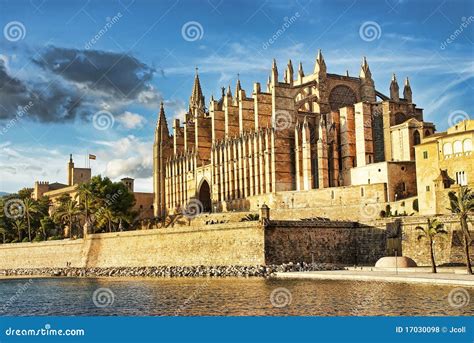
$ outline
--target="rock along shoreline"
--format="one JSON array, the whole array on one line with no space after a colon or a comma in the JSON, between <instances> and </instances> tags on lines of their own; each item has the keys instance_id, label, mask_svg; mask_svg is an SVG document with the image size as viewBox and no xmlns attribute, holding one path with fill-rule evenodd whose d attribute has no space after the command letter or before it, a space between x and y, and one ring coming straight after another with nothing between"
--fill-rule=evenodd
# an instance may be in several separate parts
<instances>
[{"instance_id":1,"label":"rock along shoreline","mask_svg":"<svg viewBox=\"0 0 474 343\"><path fill-rule=\"evenodd\" d=\"M81 268L72 267L60 268L30 268L8 269L0 269L0 276L41 276L64 277L264 277L264 278L272 276L276 272L322 271L333 270L342 270L345 268L340 265L324 263L289 263L278 265L237 266L167 266L133 267Z\"/></svg>"}]
</instances>

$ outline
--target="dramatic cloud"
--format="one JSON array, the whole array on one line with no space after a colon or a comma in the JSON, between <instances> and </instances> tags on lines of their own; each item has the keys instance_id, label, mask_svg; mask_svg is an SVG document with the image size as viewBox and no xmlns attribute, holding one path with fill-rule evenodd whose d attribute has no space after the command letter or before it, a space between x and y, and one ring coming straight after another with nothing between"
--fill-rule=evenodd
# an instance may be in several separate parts
<instances>
[{"instance_id":1,"label":"dramatic cloud","mask_svg":"<svg viewBox=\"0 0 474 343\"><path fill-rule=\"evenodd\" d=\"M148 92L153 90L149 84L153 77L155 70L130 55L103 51L70 49L50 46L38 57L33 59L34 63L44 69L60 76L67 80L85 85L89 90L104 92L122 98L133 100L138 98L142 92Z\"/></svg>"},{"instance_id":2,"label":"dramatic cloud","mask_svg":"<svg viewBox=\"0 0 474 343\"><path fill-rule=\"evenodd\" d=\"M151 83L154 73L154 69L130 55L124 54L100 51L71 49L50 46L33 58L28 70L10 70L8 66L8 56L0 54L0 120L7 120L18 116L19 111L24 111L22 116L42 122L54 122L71 121L77 119L89 119L96 111L104 109L104 106L113 107L114 112L123 112L127 105L134 103L157 109L162 98L160 94ZM28 111L24 110L24 106L28 106Z\"/></svg>"}]
</instances>

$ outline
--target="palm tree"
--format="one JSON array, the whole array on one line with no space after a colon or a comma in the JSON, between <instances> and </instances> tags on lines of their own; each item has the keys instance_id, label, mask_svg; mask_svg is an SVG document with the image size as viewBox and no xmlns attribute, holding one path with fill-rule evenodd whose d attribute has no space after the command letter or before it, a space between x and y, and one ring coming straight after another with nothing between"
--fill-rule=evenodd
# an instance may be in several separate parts
<instances>
[{"instance_id":1,"label":"palm tree","mask_svg":"<svg viewBox=\"0 0 474 343\"><path fill-rule=\"evenodd\" d=\"M417 238L419 240L425 237L427 238L429 243L430 249L430 253L432 268L432 273L437 273L436 264L434 256L434 238L438 235L447 234L447 231L443 229L444 224L439 222L437 219L428 219L426 228L420 227L422 226L418 226L414 229L421 231Z\"/></svg>"},{"instance_id":2,"label":"palm tree","mask_svg":"<svg viewBox=\"0 0 474 343\"><path fill-rule=\"evenodd\" d=\"M89 183L81 183L77 188L77 196L79 199L79 203L84 209L85 213L84 218L85 216L85 222L89 222L89 211L95 202L94 195L92 191Z\"/></svg>"},{"instance_id":3,"label":"palm tree","mask_svg":"<svg viewBox=\"0 0 474 343\"><path fill-rule=\"evenodd\" d=\"M72 236L72 232L73 224L76 218L81 212L76 201L72 200L69 199L64 205L57 209L57 210L55 214L60 220L64 222L64 221L68 223L69 227L69 238L73 237Z\"/></svg>"},{"instance_id":4,"label":"palm tree","mask_svg":"<svg viewBox=\"0 0 474 343\"><path fill-rule=\"evenodd\" d=\"M469 252L469 248L471 241L468 225L469 216L474 210L474 195L471 189L470 189L462 185L457 193L453 192L449 192L450 208L451 212L457 215L460 221L461 228L464 240L464 245L467 273L473 275Z\"/></svg>"},{"instance_id":5,"label":"palm tree","mask_svg":"<svg viewBox=\"0 0 474 343\"><path fill-rule=\"evenodd\" d=\"M22 239L21 234L22 230L25 228L25 224L22 219L18 219L12 222L13 226L16 230L18 235L18 240L20 243Z\"/></svg>"},{"instance_id":6,"label":"palm tree","mask_svg":"<svg viewBox=\"0 0 474 343\"><path fill-rule=\"evenodd\" d=\"M32 241L31 234L31 221L33 218L34 214L36 214L39 212L38 205L33 199L29 198L25 198L23 201L24 207L25 216L27 221L28 233L29 241L31 242Z\"/></svg>"},{"instance_id":7,"label":"palm tree","mask_svg":"<svg viewBox=\"0 0 474 343\"><path fill-rule=\"evenodd\" d=\"M100 226L106 224L107 224L108 230L110 232L112 232L113 227L113 223L117 223L119 221L117 217L110 208L106 207L106 208L101 209L98 221Z\"/></svg>"}]
</instances>

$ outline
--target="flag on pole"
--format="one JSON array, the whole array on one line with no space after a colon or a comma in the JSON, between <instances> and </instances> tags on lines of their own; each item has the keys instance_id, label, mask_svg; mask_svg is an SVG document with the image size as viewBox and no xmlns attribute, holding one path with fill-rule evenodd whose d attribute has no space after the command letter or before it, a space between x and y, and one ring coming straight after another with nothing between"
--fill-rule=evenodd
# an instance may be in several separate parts
<instances>
[{"instance_id":1,"label":"flag on pole","mask_svg":"<svg viewBox=\"0 0 474 343\"><path fill-rule=\"evenodd\" d=\"M96 155L90 154L89 155L89 160L96 160Z\"/></svg>"}]
</instances>

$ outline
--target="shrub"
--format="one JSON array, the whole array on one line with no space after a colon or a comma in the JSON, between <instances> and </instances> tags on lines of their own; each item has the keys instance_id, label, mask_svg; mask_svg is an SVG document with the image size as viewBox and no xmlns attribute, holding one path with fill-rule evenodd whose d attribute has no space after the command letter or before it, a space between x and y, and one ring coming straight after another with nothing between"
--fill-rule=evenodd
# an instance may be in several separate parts
<instances>
[{"instance_id":1,"label":"shrub","mask_svg":"<svg viewBox=\"0 0 474 343\"><path fill-rule=\"evenodd\" d=\"M259 219L259 214L249 214L239 220L242 222L249 221L258 221Z\"/></svg>"}]
</instances>

